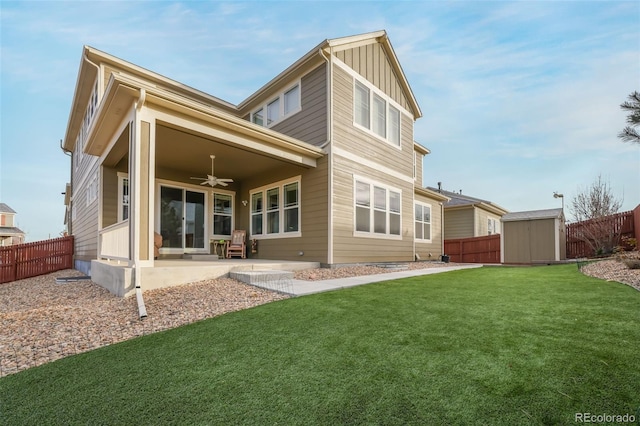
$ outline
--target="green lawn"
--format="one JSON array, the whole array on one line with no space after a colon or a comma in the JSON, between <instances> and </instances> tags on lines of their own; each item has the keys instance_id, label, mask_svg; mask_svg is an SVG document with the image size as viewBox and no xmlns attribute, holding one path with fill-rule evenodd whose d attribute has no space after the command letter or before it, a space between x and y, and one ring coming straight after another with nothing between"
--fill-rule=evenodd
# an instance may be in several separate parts
<instances>
[{"instance_id":1,"label":"green lawn","mask_svg":"<svg viewBox=\"0 0 640 426\"><path fill-rule=\"evenodd\" d=\"M0 379L0 424L301 424L382 424L386 425L435 424L574 424L575 413L640 415L640 293L630 287L582 276L574 265L529 268L488 267L399 280L281 301L77 355Z\"/></svg>"}]
</instances>

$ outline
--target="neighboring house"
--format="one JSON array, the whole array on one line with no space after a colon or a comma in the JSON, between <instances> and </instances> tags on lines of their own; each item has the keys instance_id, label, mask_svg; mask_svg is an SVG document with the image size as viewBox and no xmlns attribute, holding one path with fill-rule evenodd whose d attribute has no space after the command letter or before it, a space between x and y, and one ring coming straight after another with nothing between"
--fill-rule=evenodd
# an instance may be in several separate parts
<instances>
[{"instance_id":1,"label":"neighboring house","mask_svg":"<svg viewBox=\"0 0 640 426\"><path fill-rule=\"evenodd\" d=\"M500 233L501 225L500 220L502 216L508 213L507 210L491 202L459 193L442 190L441 188L428 188L431 190L448 197L450 200L444 203L444 235L447 240L453 239L477 237L491 235Z\"/></svg>"},{"instance_id":2,"label":"neighboring house","mask_svg":"<svg viewBox=\"0 0 640 426\"><path fill-rule=\"evenodd\" d=\"M414 141L414 123L422 114L385 31L323 41L237 106L95 49L84 47L63 147L72 157L67 220L68 231L75 237L76 267L87 272L95 259L117 259L131 266L153 267L154 231L164 236L159 258L210 252L210 242L228 238L234 229L246 230L248 240L255 240L257 250L250 258L317 261L324 265L414 260L418 254L421 259L437 259L442 253L442 204L448 197L421 186L423 157L430 152ZM215 177L233 179L227 186L211 186L191 178L211 175L211 155L215 155Z\"/></svg>"},{"instance_id":3,"label":"neighboring house","mask_svg":"<svg viewBox=\"0 0 640 426\"><path fill-rule=\"evenodd\" d=\"M0 203L0 246L8 246L25 243L25 233L15 226L15 220L16 212L5 203Z\"/></svg>"}]
</instances>

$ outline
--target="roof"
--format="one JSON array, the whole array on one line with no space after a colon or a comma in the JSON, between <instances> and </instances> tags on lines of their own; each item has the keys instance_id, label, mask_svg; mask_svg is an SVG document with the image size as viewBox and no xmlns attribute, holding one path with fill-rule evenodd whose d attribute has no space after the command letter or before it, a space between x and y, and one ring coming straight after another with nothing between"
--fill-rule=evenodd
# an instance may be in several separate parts
<instances>
[{"instance_id":1,"label":"roof","mask_svg":"<svg viewBox=\"0 0 640 426\"><path fill-rule=\"evenodd\" d=\"M405 74L399 62L385 30L380 30L367 33L332 39L326 39L316 46L287 68L243 101L238 104L237 109L242 112L248 106L259 100L273 87L291 78L291 76L311 63L315 64L327 61L323 52L330 53L376 43L381 44L398 79L399 83L407 97L407 101L411 107L415 120L422 116L422 112L412 91Z\"/></svg>"},{"instance_id":2,"label":"roof","mask_svg":"<svg viewBox=\"0 0 640 426\"><path fill-rule=\"evenodd\" d=\"M6 204L4 203L0 203L0 213L8 213L15 214L16 212Z\"/></svg>"},{"instance_id":3,"label":"roof","mask_svg":"<svg viewBox=\"0 0 640 426\"><path fill-rule=\"evenodd\" d=\"M24 235L26 234L23 231L16 227L0 227L0 236Z\"/></svg>"},{"instance_id":4,"label":"roof","mask_svg":"<svg viewBox=\"0 0 640 426\"><path fill-rule=\"evenodd\" d=\"M502 217L502 222L509 221L534 220L547 219L559 219L563 217L563 208L557 208L555 209L536 210L528 211L514 212L506 214Z\"/></svg>"},{"instance_id":5,"label":"roof","mask_svg":"<svg viewBox=\"0 0 640 426\"><path fill-rule=\"evenodd\" d=\"M432 191L437 192L449 198L449 201L444 204L444 208L449 208L476 207L485 209L501 216L507 213L509 211L490 201L457 193L431 187L427 187Z\"/></svg>"},{"instance_id":6,"label":"roof","mask_svg":"<svg viewBox=\"0 0 640 426\"><path fill-rule=\"evenodd\" d=\"M441 193L432 190L428 188L416 187L414 189L414 193L420 195L428 197L437 201L445 202L449 200L449 198Z\"/></svg>"}]
</instances>

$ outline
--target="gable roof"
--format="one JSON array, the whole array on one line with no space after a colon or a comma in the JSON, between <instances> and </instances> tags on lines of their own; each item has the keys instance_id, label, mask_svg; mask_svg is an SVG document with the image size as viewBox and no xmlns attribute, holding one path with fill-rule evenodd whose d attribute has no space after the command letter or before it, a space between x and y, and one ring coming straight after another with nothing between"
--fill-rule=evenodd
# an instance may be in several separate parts
<instances>
[{"instance_id":1,"label":"gable roof","mask_svg":"<svg viewBox=\"0 0 640 426\"><path fill-rule=\"evenodd\" d=\"M295 74L302 70L311 69L324 62L326 62L326 58L323 52L329 54L333 52L339 51L376 43L380 43L385 52L411 107L415 119L420 118L422 114L421 110L396 55L385 30L384 30L332 39L326 39L316 46L287 68L243 101L238 104L237 108L241 111L245 109L248 105L253 104L260 100L271 88L289 80Z\"/></svg>"},{"instance_id":2,"label":"gable roof","mask_svg":"<svg viewBox=\"0 0 640 426\"><path fill-rule=\"evenodd\" d=\"M509 213L503 216L502 219L503 222L510 221L528 220L551 219L559 219L563 218L563 208L557 208L555 209L550 209L538 210L515 212Z\"/></svg>"},{"instance_id":3,"label":"gable roof","mask_svg":"<svg viewBox=\"0 0 640 426\"><path fill-rule=\"evenodd\" d=\"M4 203L0 203L0 213L4 213L15 214L16 212L6 204Z\"/></svg>"},{"instance_id":4,"label":"gable roof","mask_svg":"<svg viewBox=\"0 0 640 426\"><path fill-rule=\"evenodd\" d=\"M449 198L449 201L444 204L445 208L451 209L469 207L478 207L498 215L501 216L505 215L509 211L490 201L485 200L458 193L452 192L431 187L427 187L431 190L442 194Z\"/></svg>"}]
</instances>

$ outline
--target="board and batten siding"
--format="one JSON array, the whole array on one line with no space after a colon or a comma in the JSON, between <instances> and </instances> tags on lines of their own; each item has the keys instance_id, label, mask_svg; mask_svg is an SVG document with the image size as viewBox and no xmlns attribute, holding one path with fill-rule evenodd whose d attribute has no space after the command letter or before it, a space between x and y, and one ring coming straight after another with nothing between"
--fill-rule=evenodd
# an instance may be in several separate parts
<instances>
[{"instance_id":1,"label":"board and batten siding","mask_svg":"<svg viewBox=\"0 0 640 426\"><path fill-rule=\"evenodd\" d=\"M431 205L431 242L425 242L416 240L415 245L415 252L419 255L421 260L438 260L442 254L443 244L442 225L442 207L441 202L422 195L415 194L415 201L426 204Z\"/></svg>"},{"instance_id":2,"label":"board and batten siding","mask_svg":"<svg viewBox=\"0 0 640 426\"><path fill-rule=\"evenodd\" d=\"M333 53L335 56L365 78L407 110L411 111L409 104L396 75L382 47L379 43L375 43Z\"/></svg>"},{"instance_id":3,"label":"board and batten siding","mask_svg":"<svg viewBox=\"0 0 640 426\"><path fill-rule=\"evenodd\" d=\"M301 82L301 111L285 119L271 127L274 130L316 146L319 146L326 142L327 136L327 92L326 65L322 65L302 77Z\"/></svg>"}]
</instances>

